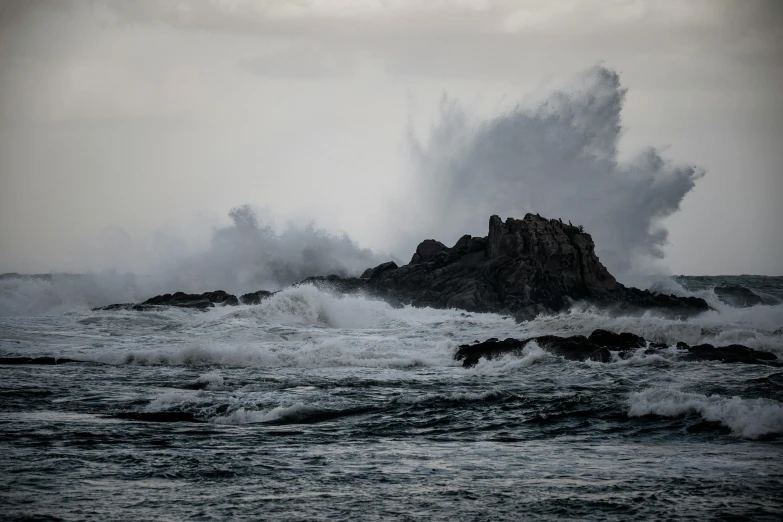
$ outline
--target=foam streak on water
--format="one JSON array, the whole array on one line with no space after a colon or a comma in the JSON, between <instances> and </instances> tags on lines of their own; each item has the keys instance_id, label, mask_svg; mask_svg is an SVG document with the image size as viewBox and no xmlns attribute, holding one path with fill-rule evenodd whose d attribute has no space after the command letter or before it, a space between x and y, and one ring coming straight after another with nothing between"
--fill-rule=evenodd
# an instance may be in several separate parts
<instances>
[{"instance_id":1,"label":"foam streak on water","mask_svg":"<svg viewBox=\"0 0 783 522\"><path fill-rule=\"evenodd\" d=\"M672 320L650 313L638 317L612 316L587 306L522 324L498 315L392 306L361 296L337 296L306 286L285 290L256 306L215 308L205 312L169 309L153 312L93 311L77 306L65 312L0 318L0 356L56 356L86 361L54 366L0 366L1 518L152 519L164 512L172 518L306 519L323 518L379 519L418 516L429 519L673 518L698 519L739 516L774 520L783 515L779 492L783 482L783 367L683 361L675 342L727 344L737 342L783 355L783 306L772 303L737 309L719 300L709 287L689 288L708 299L716 310L688 320ZM491 338L586 334L596 328L634 332L671 347L651 356L643 350L605 364L566 362L531 342L521 354L483 362L468 370L452 359L459 344ZM193 422L145 422L166 417Z\"/></svg>"}]
</instances>

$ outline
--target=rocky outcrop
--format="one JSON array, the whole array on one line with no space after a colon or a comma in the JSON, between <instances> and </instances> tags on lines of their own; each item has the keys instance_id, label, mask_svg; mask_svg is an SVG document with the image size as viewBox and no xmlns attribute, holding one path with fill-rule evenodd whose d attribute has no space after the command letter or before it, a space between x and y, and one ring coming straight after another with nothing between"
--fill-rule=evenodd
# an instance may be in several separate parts
<instances>
[{"instance_id":1,"label":"rocky outcrop","mask_svg":"<svg viewBox=\"0 0 783 522\"><path fill-rule=\"evenodd\" d=\"M427 239L419 244L409 264L416 264L430 261L433 257L442 251L447 249L446 246L438 241L431 239Z\"/></svg>"},{"instance_id":2,"label":"rocky outcrop","mask_svg":"<svg viewBox=\"0 0 783 522\"><path fill-rule=\"evenodd\" d=\"M263 290L260 290L255 292L244 294L238 300L243 304L254 305L260 304L263 300L267 299L275 293Z\"/></svg>"},{"instance_id":3,"label":"rocky outcrop","mask_svg":"<svg viewBox=\"0 0 783 522\"><path fill-rule=\"evenodd\" d=\"M689 346L683 343L678 343L678 347L687 351L686 359L691 360L715 360L723 362L756 363L764 361L777 361L777 356L771 353L752 349L742 345L736 344L720 347L716 347L710 344L704 344L693 346Z\"/></svg>"},{"instance_id":4,"label":"rocky outcrop","mask_svg":"<svg viewBox=\"0 0 783 522\"><path fill-rule=\"evenodd\" d=\"M387 264L366 271L362 279L330 277L314 277L303 281L345 292L360 289L392 302L440 308L456 308L472 311L510 314L519 320L531 319L540 313L560 311L579 299L624 312L654 308L675 316L685 316L709 310L707 303L700 298L658 294L626 287L619 283L598 260L592 237L581 228L528 213L522 220L509 218L504 222L497 216L490 217L488 236L482 237L462 236L451 249L431 238L419 244L409 264L395 269L380 269Z\"/></svg>"},{"instance_id":5,"label":"rocky outcrop","mask_svg":"<svg viewBox=\"0 0 783 522\"><path fill-rule=\"evenodd\" d=\"M390 262L383 263L373 268L369 268L362 274L361 279L374 279L378 278L381 274L389 270L393 270L399 268L397 264L393 261L388 261Z\"/></svg>"},{"instance_id":6,"label":"rocky outcrop","mask_svg":"<svg viewBox=\"0 0 783 522\"><path fill-rule=\"evenodd\" d=\"M199 294L187 294L183 292L177 292L173 294L165 294L153 297L141 303L142 306L147 305L161 305L185 308L198 308L202 309L212 307L218 304L237 306L239 302L236 296L229 294L221 290Z\"/></svg>"},{"instance_id":7,"label":"rocky outcrop","mask_svg":"<svg viewBox=\"0 0 783 522\"><path fill-rule=\"evenodd\" d=\"M534 337L522 340L509 338L502 341L493 338L484 342L460 346L455 355L455 359L463 362L463 367L472 367L482 359L490 360L506 355L521 355L525 347L533 341L546 351L567 360L609 362L612 358L612 352L616 352L620 360L635 353L640 349L644 349L644 355L652 355L668 348L666 344L648 343L643 337L630 333L616 333L604 330L596 330L588 337L581 335L566 337L550 335ZM771 353L753 349L737 344L721 347L704 344L692 347L680 342L676 347L681 351L678 355L681 360L700 361L718 361L728 363L767 364L777 364L777 356Z\"/></svg>"},{"instance_id":8,"label":"rocky outcrop","mask_svg":"<svg viewBox=\"0 0 783 522\"><path fill-rule=\"evenodd\" d=\"M462 236L451 249L431 238L419 244L409 264L401 267L391 261L366 270L360 278L346 278L334 275L308 278L298 284L311 284L344 293L361 291L397 304L509 314L521 321L531 319L542 313L556 312L569 307L576 301L585 301L625 313L653 308L674 316L687 316L709 310L707 303L700 298L658 294L626 287L619 283L599 261L591 236L579 227L528 213L522 220L509 218L504 222L497 215L490 218L488 235L483 237ZM122 308L144 310L159 306L173 306L204 309L217 305L255 304L272 294L262 291L237 297L220 291L201 294L165 294L134 305L112 305L105 309Z\"/></svg>"},{"instance_id":9,"label":"rocky outcrop","mask_svg":"<svg viewBox=\"0 0 783 522\"><path fill-rule=\"evenodd\" d=\"M240 304L258 304L263 300L272 296L273 292L262 290L242 295L238 297L221 290L199 294L187 294L183 292L177 292L173 294L164 294L153 297L141 303L119 303L97 308L94 310L122 310L149 311L168 306L205 310L220 305L236 306Z\"/></svg>"}]
</instances>

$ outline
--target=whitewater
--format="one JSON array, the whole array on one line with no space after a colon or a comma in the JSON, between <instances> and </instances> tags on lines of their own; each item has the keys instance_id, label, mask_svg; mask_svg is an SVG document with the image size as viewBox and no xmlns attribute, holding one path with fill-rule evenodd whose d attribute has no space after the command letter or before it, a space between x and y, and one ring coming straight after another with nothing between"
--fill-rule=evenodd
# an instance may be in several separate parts
<instances>
[{"instance_id":1,"label":"whitewater","mask_svg":"<svg viewBox=\"0 0 783 522\"><path fill-rule=\"evenodd\" d=\"M612 315L586 305L521 323L500 315L391 305L362 295L337 295L307 285L286 288L258 305L213 308L205 312L173 308L145 312L92 310L84 297L65 299L58 280L14 277L0 279L5 300L33 310L21 295L58 296L36 314L17 309L0 318L0 357L57 357L81 361L56 365L0 365L0 436L3 518L132 520L167 516L173 519L316 519L335 518L520 519L746 518L774 520L783 515L780 492L783 481L783 367L683 361L674 343L739 343L783 355L783 278L734 277L718 279L682 278L668 283L682 292L707 298L714 310L689 319L668 319L650 312L632 316ZM489 338L587 334L597 328L633 332L671 347L654 355L637 354L607 363L564 361L532 343L522 354L485 361L468 370L453 358L459 345ZM764 297L766 302L743 308L718 299L713 286L739 284Z\"/></svg>"}]
</instances>

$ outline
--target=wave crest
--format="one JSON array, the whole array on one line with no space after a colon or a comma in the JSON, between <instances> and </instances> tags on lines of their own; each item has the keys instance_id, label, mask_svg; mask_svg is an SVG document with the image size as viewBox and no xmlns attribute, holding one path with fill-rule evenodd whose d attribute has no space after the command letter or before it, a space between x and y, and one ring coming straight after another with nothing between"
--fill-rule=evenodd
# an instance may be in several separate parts
<instances>
[{"instance_id":1,"label":"wave crest","mask_svg":"<svg viewBox=\"0 0 783 522\"><path fill-rule=\"evenodd\" d=\"M739 397L728 398L717 395L708 396L703 394L683 392L678 390L652 388L630 394L628 415L632 417L651 415L670 417L697 415L706 421L718 422L728 427L737 436L755 439L762 436L783 433L783 404L770 399L743 399Z\"/></svg>"}]
</instances>

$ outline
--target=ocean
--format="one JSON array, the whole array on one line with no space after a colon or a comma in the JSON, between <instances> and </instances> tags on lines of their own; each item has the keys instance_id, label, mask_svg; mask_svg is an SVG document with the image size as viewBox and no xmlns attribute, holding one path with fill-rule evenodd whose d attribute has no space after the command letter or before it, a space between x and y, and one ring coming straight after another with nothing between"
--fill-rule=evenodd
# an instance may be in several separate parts
<instances>
[{"instance_id":1,"label":"ocean","mask_svg":"<svg viewBox=\"0 0 783 522\"><path fill-rule=\"evenodd\" d=\"M172 308L146 312L90 310L107 302L77 279L66 285L51 278L0 277L0 357L57 357L81 361L55 365L0 365L0 518L7 520L332 520L547 520L718 519L781 520L783 510L783 366L683 361L675 343L741 344L783 355L783 276L674 277L668 288L705 298L715 310L686 320L668 319L650 312L637 316L612 315L586 305L519 324L501 315L400 307L360 296L340 296L308 286L288 288L256 306L216 307L205 312ZM607 363L564 361L531 343L520 356L507 356L466 368L453 358L458 346L491 338L587 334L597 328L635 333L671 347L656 355L637 354Z\"/></svg>"}]
</instances>

